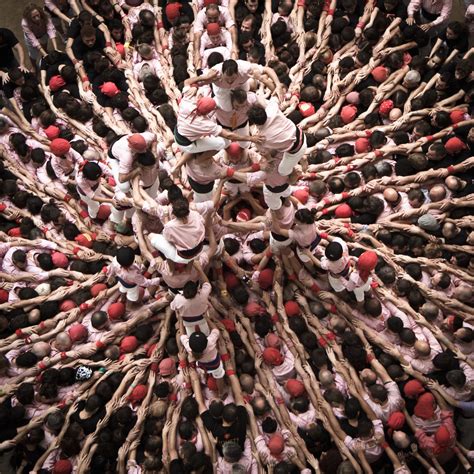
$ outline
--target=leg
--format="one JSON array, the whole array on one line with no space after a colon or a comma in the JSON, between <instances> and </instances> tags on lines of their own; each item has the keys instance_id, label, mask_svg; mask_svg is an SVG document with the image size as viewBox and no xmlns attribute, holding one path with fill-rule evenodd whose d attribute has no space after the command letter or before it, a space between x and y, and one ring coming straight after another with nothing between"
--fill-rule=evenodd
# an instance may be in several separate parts
<instances>
[{"instance_id":1,"label":"leg","mask_svg":"<svg viewBox=\"0 0 474 474\"><path fill-rule=\"evenodd\" d=\"M176 248L169 242L166 239L162 234L150 233L149 236L149 240L153 247L163 253L166 258L173 261L177 263L189 263L190 260L184 259L177 254Z\"/></svg>"}]
</instances>

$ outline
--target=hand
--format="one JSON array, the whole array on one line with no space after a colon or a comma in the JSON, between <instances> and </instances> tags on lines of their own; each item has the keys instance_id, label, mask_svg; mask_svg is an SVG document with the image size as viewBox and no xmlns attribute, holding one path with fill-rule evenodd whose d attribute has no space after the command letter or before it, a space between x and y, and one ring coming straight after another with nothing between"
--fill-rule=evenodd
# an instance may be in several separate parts
<instances>
[{"instance_id":1,"label":"hand","mask_svg":"<svg viewBox=\"0 0 474 474\"><path fill-rule=\"evenodd\" d=\"M83 81L83 88L85 92L87 92L91 90L91 85L89 81L85 81L84 83Z\"/></svg>"},{"instance_id":2,"label":"hand","mask_svg":"<svg viewBox=\"0 0 474 474\"><path fill-rule=\"evenodd\" d=\"M30 71L26 66L22 65L19 66L20 71L22 71L24 73L29 73Z\"/></svg>"},{"instance_id":3,"label":"hand","mask_svg":"<svg viewBox=\"0 0 474 474\"><path fill-rule=\"evenodd\" d=\"M413 17L408 17L406 21L407 25L411 26L411 25L415 24L415 21Z\"/></svg>"},{"instance_id":4,"label":"hand","mask_svg":"<svg viewBox=\"0 0 474 474\"><path fill-rule=\"evenodd\" d=\"M431 23L427 23L427 24L420 25L420 28L425 32L429 31L432 27L433 25Z\"/></svg>"},{"instance_id":5,"label":"hand","mask_svg":"<svg viewBox=\"0 0 474 474\"><path fill-rule=\"evenodd\" d=\"M7 72L0 71L0 75L1 81L3 85L7 84L10 80L9 75Z\"/></svg>"},{"instance_id":6,"label":"hand","mask_svg":"<svg viewBox=\"0 0 474 474\"><path fill-rule=\"evenodd\" d=\"M265 137L259 134L255 135L253 135L250 139L250 141L257 144L261 144L265 141Z\"/></svg>"}]
</instances>

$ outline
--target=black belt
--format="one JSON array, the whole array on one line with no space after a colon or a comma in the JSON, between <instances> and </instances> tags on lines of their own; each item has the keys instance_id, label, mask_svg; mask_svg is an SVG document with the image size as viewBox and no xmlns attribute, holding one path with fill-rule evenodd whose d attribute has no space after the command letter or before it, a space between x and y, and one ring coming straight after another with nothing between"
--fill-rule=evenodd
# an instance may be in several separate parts
<instances>
[{"instance_id":1,"label":"black belt","mask_svg":"<svg viewBox=\"0 0 474 474\"><path fill-rule=\"evenodd\" d=\"M427 11L423 8L422 9L423 16L431 22L437 19L440 15L440 13L436 14L431 13Z\"/></svg>"},{"instance_id":2,"label":"black belt","mask_svg":"<svg viewBox=\"0 0 474 474\"><path fill-rule=\"evenodd\" d=\"M288 152L289 153L296 153L301 148L304 141L303 139L304 137L303 131L296 126L296 138L294 143L292 147Z\"/></svg>"},{"instance_id":3,"label":"black belt","mask_svg":"<svg viewBox=\"0 0 474 474\"><path fill-rule=\"evenodd\" d=\"M234 179L230 179L226 182L234 184L242 184L242 182L238 180Z\"/></svg>"},{"instance_id":4,"label":"black belt","mask_svg":"<svg viewBox=\"0 0 474 474\"><path fill-rule=\"evenodd\" d=\"M181 146L188 146L193 144L194 142L182 135L178 132L177 126L175 126L174 131L174 137L177 144Z\"/></svg>"},{"instance_id":5,"label":"black belt","mask_svg":"<svg viewBox=\"0 0 474 474\"><path fill-rule=\"evenodd\" d=\"M182 318L184 322L197 322L204 319L204 317L201 313L201 315L195 316L183 316Z\"/></svg>"},{"instance_id":6,"label":"black belt","mask_svg":"<svg viewBox=\"0 0 474 474\"><path fill-rule=\"evenodd\" d=\"M186 259L190 259L198 255L201 251L204 245L204 240L203 239L198 245L191 249L185 250L177 250L178 255L183 258Z\"/></svg>"},{"instance_id":7,"label":"black belt","mask_svg":"<svg viewBox=\"0 0 474 474\"><path fill-rule=\"evenodd\" d=\"M110 144L109 146L108 153L107 153L110 158L118 161L118 157L117 159L112 153L112 148L115 143L127 134L120 134L122 135L118 135L113 139L112 139Z\"/></svg>"},{"instance_id":8,"label":"black belt","mask_svg":"<svg viewBox=\"0 0 474 474\"><path fill-rule=\"evenodd\" d=\"M231 130L232 131L237 130L244 127L248 124L248 120L247 120L243 123L233 128L222 124L218 119L217 121L218 125L219 125L225 129L227 130Z\"/></svg>"},{"instance_id":9,"label":"black belt","mask_svg":"<svg viewBox=\"0 0 474 474\"><path fill-rule=\"evenodd\" d=\"M280 242L284 242L284 241L288 240L288 237L286 237L280 234L276 233L272 231L271 234L274 239L275 240Z\"/></svg>"},{"instance_id":10,"label":"black belt","mask_svg":"<svg viewBox=\"0 0 474 474\"><path fill-rule=\"evenodd\" d=\"M189 176L188 175L188 180L190 185L193 190L194 191L200 194L206 194L212 191L214 187L214 181L213 181L206 183L199 183L194 180Z\"/></svg>"},{"instance_id":11,"label":"black belt","mask_svg":"<svg viewBox=\"0 0 474 474\"><path fill-rule=\"evenodd\" d=\"M289 186L288 182L283 184L278 186L270 186L266 184L265 185L268 190L273 193L277 194L281 193L286 190Z\"/></svg>"},{"instance_id":12,"label":"black belt","mask_svg":"<svg viewBox=\"0 0 474 474\"><path fill-rule=\"evenodd\" d=\"M46 163L46 171L49 178L53 180L57 180L58 179L52 167L50 160L49 159Z\"/></svg>"}]
</instances>

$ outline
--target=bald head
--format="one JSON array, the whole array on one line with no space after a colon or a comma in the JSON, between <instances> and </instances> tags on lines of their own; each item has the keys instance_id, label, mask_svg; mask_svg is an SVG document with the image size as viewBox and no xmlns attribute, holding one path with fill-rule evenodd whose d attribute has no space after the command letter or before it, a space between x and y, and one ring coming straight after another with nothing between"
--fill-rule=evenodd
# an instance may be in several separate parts
<instances>
[{"instance_id":1,"label":"bald head","mask_svg":"<svg viewBox=\"0 0 474 474\"><path fill-rule=\"evenodd\" d=\"M377 375L370 369L365 369L360 373L360 377L363 382L368 386L373 385L376 383L377 379Z\"/></svg>"},{"instance_id":2,"label":"bald head","mask_svg":"<svg viewBox=\"0 0 474 474\"><path fill-rule=\"evenodd\" d=\"M469 303L472 299L472 289L468 286L465 284L461 284L461 285L455 288L454 292L453 297L464 303Z\"/></svg>"},{"instance_id":3,"label":"bald head","mask_svg":"<svg viewBox=\"0 0 474 474\"><path fill-rule=\"evenodd\" d=\"M248 374L242 374L239 379L240 383L241 386L244 391L249 394L253 393L254 389L254 378Z\"/></svg>"},{"instance_id":4,"label":"bald head","mask_svg":"<svg viewBox=\"0 0 474 474\"><path fill-rule=\"evenodd\" d=\"M51 347L47 342L41 341L43 342L37 342L33 344L31 351L33 353L39 358L43 358L49 355L51 351Z\"/></svg>"},{"instance_id":5,"label":"bald head","mask_svg":"<svg viewBox=\"0 0 474 474\"><path fill-rule=\"evenodd\" d=\"M410 444L410 440L407 434L401 431L394 431L393 436L392 436L395 446L400 449L407 449Z\"/></svg>"},{"instance_id":6,"label":"bald head","mask_svg":"<svg viewBox=\"0 0 474 474\"><path fill-rule=\"evenodd\" d=\"M64 332L61 332L57 334L55 341L55 347L62 352L70 350L72 346L72 342L70 338L68 333Z\"/></svg>"},{"instance_id":7,"label":"bald head","mask_svg":"<svg viewBox=\"0 0 474 474\"><path fill-rule=\"evenodd\" d=\"M321 384L324 388L327 388L331 386L334 382L334 376L331 371L330 371L326 369L322 369L319 373L319 380Z\"/></svg>"},{"instance_id":8,"label":"bald head","mask_svg":"<svg viewBox=\"0 0 474 474\"><path fill-rule=\"evenodd\" d=\"M452 191L458 191L461 187L461 180L458 178L454 176L449 176L445 179L445 183L448 189Z\"/></svg>"},{"instance_id":9,"label":"bald head","mask_svg":"<svg viewBox=\"0 0 474 474\"><path fill-rule=\"evenodd\" d=\"M414 348L417 354L421 357L425 357L429 356L431 352L430 345L425 341L417 340L414 345Z\"/></svg>"},{"instance_id":10,"label":"bald head","mask_svg":"<svg viewBox=\"0 0 474 474\"><path fill-rule=\"evenodd\" d=\"M384 190L383 194L384 198L387 202L391 204L396 203L399 199L399 194L395 189L391 188L388 188Z\"/></svg>"},{"instance_id":11,"label":"bald head","mask_svg":"<svg viewBox=\"0 0 474 474\"><path fill-rule=\"evenodd\" d=\"M446 190L444 186L442 185L436 185L431 188L429 192L429 196L432 202L439 202L446 198Z\"/></svg>"},{"instance_id":12,"label":"bald head","mask_svg":"<svg viewBox=\"0 0 474 474\"><path fill-rule=\"evenodd\" d=\"M427 320L432 321L436 319L439 315L440 310L439 309L434 303L428 301L428 302L424 303L419 310L420 312Z\"/></svg>"},{"instance_id":13,"label":"bald head","mask_svg":"<svg viewBox=\"0 0 474 474\"><path fill-rule=\"evenodd\" d=\"M40 310L38 309L32 309L28 314L28 320L31 325L37 324L39 323L41 319L40 314Z\"/></svg>"},{"instance_id":14,"label":"bald head","mask_svg":"<svg viewBox=\"0 0 474 474\"><path fill-rule=\"evenodd\" d=\"M114 345L107 347L104 352L104 354L107 359L114 360L118 360L120 356L120 349L117 345Z\"/></svg>"},{"instance_id":15,"label":"bald head","mask_svg":"<svg viewBox=\"0 0 474 474\"><path fill-rule=\"evenodd\" d=\"M453 238L456 234L458 230L457 226L453 223L449 222L445 222L447 223L444 223L442 229L442 233L445 238L449 239Z\"/></svg>"}]
</instances>

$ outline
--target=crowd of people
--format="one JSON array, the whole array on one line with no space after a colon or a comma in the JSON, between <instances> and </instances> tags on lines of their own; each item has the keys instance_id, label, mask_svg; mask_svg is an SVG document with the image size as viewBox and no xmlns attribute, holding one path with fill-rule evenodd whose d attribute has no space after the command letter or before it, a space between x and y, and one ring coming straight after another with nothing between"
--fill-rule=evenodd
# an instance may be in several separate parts
<instances>
[{"instance_id":1,"label":"crowd of people","mask_svg":"<svg viewBox=\"0 0 474 474\"><path fill-rule=\"evenodd\" d=\"M44 5L28 4L21 18L25 49L11 30L0 27L0 460L3 472L69 474L74 473L206 473L235 474L470 472L474 456L474 291L474 171L474 50L468 46L474 23L474 5L467 0L464 22L452 21L452 0L180 0L45 0Z\"/></svg>"}]
</instances>

